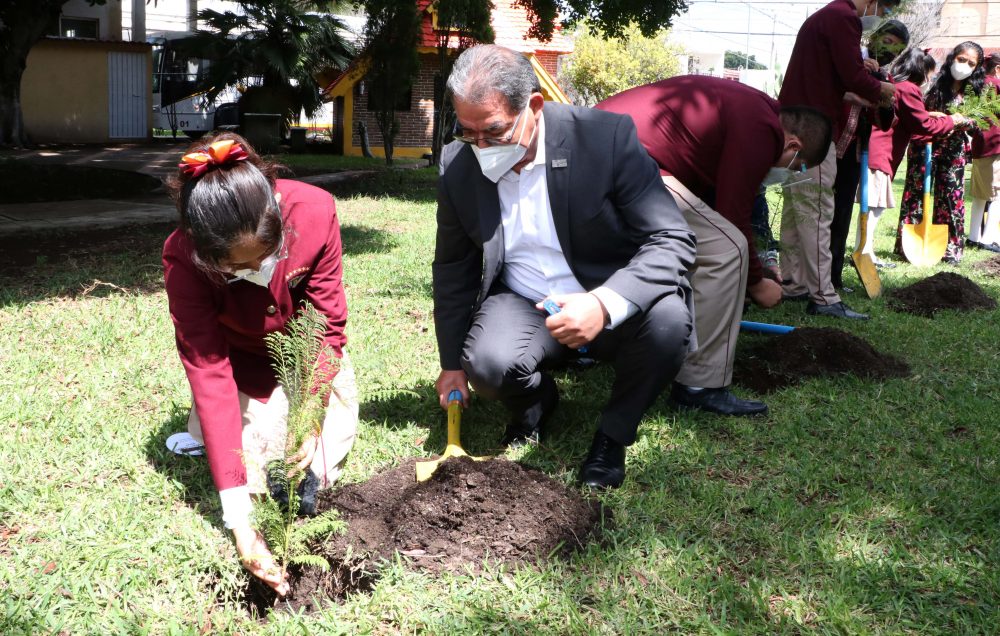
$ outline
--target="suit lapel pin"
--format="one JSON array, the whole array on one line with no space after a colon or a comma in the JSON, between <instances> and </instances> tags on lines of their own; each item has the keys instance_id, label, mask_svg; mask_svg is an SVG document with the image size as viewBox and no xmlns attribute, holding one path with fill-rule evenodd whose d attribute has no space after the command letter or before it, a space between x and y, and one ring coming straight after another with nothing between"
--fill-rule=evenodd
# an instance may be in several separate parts
<instances>
[{"instance_id":1,"label":"suit lapel pin","mask_svg":"<svg viewBox=\"0 0 1000 636\"><path fill-rule=\"evenodd\" d=\"M559 159L553 159L551 163L552 168L564 168L568 166L568 161L564 157Z\"/></svg>"}]
</instances>

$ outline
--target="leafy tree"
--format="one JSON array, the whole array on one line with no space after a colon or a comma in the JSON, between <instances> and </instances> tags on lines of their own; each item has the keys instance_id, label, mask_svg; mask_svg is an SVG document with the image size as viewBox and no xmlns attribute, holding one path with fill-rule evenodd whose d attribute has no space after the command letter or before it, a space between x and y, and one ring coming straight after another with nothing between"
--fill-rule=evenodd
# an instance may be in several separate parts
<instances>
[{"instance_id":1,"label":"leafy tree","mask_svg":"<svg viewBox=\"0 0 1000 636\"><path fill-rule=\"evenodd\" d=\"M631 25L624 30L622 37L607 37L599 32L595 34L588 29L579 32L575 45L575 51L568 59L561 78L580 103L592 105L626 89L674 76L681 72L677 57L681 52L681 48L666 43L667 31L662 30L649 37L643 35L638 25Z\"/></svg>"},{"instance_id":2,"label":"leafy tree","mask_svg":"<svg viewBox=\"0 0 1000 636\"><path fill-rule=\"evenodd\" d=\"M751 54L748 56L744 53L736 51L726 50L724 58L724 68L729 69L736 69L745 68L751 70L762 70L768 68L763 64L755 59L755 55Z\"/></svg>"},{"instance_id":3,"label":"leafy tree","mask_svg":"<svg viewBox=\"0 0 1000 636\"><path fill-rule=\"evenodd\" d=\"M301 110L311 115L321 106L320 87L314 77L328 68L345 68L355 54L353 46L344 36L345 28L342 22L330 15L312 12L333 10L338 4L333 0L234 0L241 12L201 10L197 17L209 26L183 43L189 53L212 60L207 79L212 88L208 95L212 97L228 85L250 86L241 101L257 100L269 109L277 109L285 115L287 121L297 119Z\"/></svg>"},{"instance_id":4,"label":"leafy tree","mask_svg":"<svg viewBox=\"0 0 1000 636\"><path fill-rule=\"evenodd\" d=\"M369 65L367 75L369 110L374 110L376 122L382 135L386 165L392 165L395 138L398 134L399 124L396 111L399 100L409 94L419 68L419 59L416 49L419 42L420 17L414 0L366 0L365 5L369 17L365 29L365 55Z\"/></svg>"},{"instance_id":5,"label":"leafy tree","mask_svg":"<svg viewBox=\"0 0 1000 636\"><path fill-rule=\"evenodd\" d=\"M0 146L23 146L28 143L24 131L20 97L21 93L21 82L30 50L57 22L63 6L68 0L1 0L0 5ZM106 0L88 0L92 6L105 4Z\"/></svg>"},{"instance_id":6,"label":"leafy tree","mask_svg":"<svg viewBox=\"0 0 1000 636\"><path fill-rule=\"evenodd\" d=\"M610 37L621 37L635 27L647 38L652 37L660 31L670 27L672 18L686 10L689 3L685 0L515 0L513 4L527 8L534 25L527 35L546 41L551 38L557 17L562 16L565 27L586 21L592 33L603 33Z\"/></svg>"},{"instance_id":7,"label":"leafy tree","mask_svg":"<svg viewBox=\"0 0 1000 636\"><path fill-rule=\"evenodd\" d=\"M455 59L465 49L477 43L490 43L494 41L495 35L491 23L490 5L479 0L436 0L439 69L435 76L434 95L434 110L435 116L432 143L432 162L435 166L439 161L442 147L449 139L456 120L452 104L445 97L445 87Z\"/></svg>"}]
</instances>

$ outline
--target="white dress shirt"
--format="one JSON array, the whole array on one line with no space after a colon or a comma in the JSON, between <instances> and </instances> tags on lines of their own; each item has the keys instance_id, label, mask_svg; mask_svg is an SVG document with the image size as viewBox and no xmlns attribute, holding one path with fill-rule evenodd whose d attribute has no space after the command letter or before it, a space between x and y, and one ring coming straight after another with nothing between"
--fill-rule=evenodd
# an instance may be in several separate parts
<instances>
[{"instance_id":1,"label":"white dress shirt","mask_svg":"<svg viewBox=\"0 0 1000 636\"><path fill-rule=\"evenodd\" d=\"M537 129L537 150L534 160L521 168L520 175L512 170L503 175L497 183L505 250L503 281L508 288L527 299L538 302L551 295L586 292L569 267L557 236L547 189L544 114L539 119ZM639 311L638 307L612 290L602 286L590 291L600 300L609 316L609 328L614 328Z\"/></svg>"}]
</instances>

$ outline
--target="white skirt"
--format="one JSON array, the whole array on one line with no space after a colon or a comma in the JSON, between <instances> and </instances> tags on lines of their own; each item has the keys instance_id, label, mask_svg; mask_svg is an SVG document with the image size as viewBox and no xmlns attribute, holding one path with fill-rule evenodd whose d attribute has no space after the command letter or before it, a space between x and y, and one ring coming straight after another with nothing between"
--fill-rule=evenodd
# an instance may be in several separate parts
<instances>
[{"instance_id":1,"label":"white skirt","mask_svg":"<svg viewBox=\"0 0 1000 636\"><path fill-rule=\"evenodd\" d=\"M868 204L869 208L894 208L896 205L892 185L892 180L889 175L877 170L869 170L868 191ZM860 204L860 183L856 200Z\"/></svg>"}]
</instances>

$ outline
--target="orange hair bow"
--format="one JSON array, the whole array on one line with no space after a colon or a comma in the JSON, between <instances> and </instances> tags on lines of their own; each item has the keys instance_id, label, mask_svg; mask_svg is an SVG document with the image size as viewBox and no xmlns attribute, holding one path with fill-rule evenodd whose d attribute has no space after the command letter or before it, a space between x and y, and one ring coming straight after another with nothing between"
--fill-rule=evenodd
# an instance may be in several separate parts
<instances>
[{"instance_id":1,"label":"orange hair bow","mask_svg":"<svg viewBox=\"0 0 1000 636\"><path fill-rule=\"evenodd\" d=\"M185 154L178 166L183 174L189 175L194 179L207 172L212 165L223 165L233 162L245 160L249 157L242 145L230 139L213 142L206 150Z\"/></svg>"}]
</instances>

